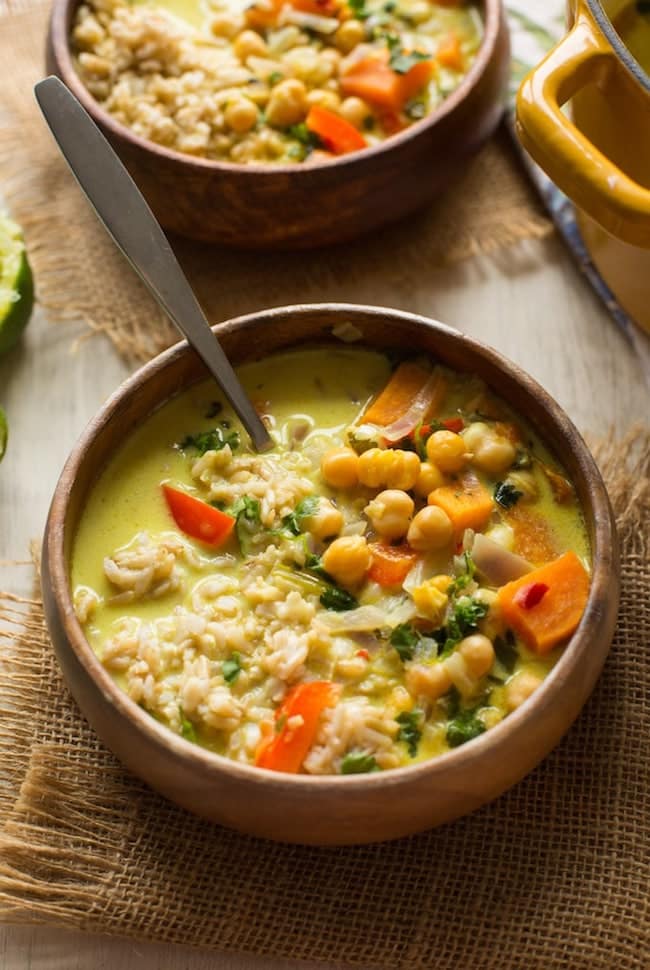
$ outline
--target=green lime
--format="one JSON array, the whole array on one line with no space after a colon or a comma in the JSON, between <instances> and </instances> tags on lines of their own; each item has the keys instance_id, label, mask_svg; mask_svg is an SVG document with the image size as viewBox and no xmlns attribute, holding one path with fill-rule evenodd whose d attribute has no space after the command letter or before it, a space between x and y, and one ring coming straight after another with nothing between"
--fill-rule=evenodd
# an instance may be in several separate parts
<instances>
[{"instance_id":1,"label":"green lime","mask_svg":"<svg viewBox=\"0 0 650 970\"><path fill-rule=\"evenodd\" d=\"M6 352L16 344L30 317L33 305L34 295L33 280L25 249L22 233L18 225L8 218L0 216L0 354Z\"/></svg>"},{"instance_id":2,"label":"green lime","mask_svg":"<svg viewBox=\"0 0 650 970\"><path fill-rule=\"evenodd\" d=\"M4 410L0 406L0 461L1 461L6 450L8 435L8 427Z\"/></svg>"}]
</instances>

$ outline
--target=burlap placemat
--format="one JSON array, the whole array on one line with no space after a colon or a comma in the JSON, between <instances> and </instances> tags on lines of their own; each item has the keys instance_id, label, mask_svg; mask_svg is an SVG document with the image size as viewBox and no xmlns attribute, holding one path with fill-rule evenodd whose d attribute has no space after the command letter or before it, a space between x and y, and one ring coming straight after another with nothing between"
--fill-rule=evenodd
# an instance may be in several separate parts
<instances>
[{"instance_id":1,"label":"burlap placemat","mask_svg":"<svg viewBox=\"0 0 650 970\"><path fill-rule=\"evenodd\" d=\"M281 845L248 838L194 818L159 797L125 771L95 737L66 692L48 641L40 601L0 595L0 764L0 919L23 922L49 922L72 928L285 957L344 962L349 965L446 970L641 970L650 966L650 814L650 662L650 430L633 432L620 444L602 443L596 452L613 501L622 544L623 596L616 638L604 672L589 703L560 746L530 776L490 806L450 826L390 844L340 849L320 849Z\"/></svg>"},{"instance_id":2,"label":"burlap placemat","mask_svg":"<svg viewBox=\"0 0 650 970\"><path fill-rule=\"evenodd\" d=\"M410 290L409 281L427 275L434 266L498 248L524 238L545 236L552 228L517 161L506 133L502 131L484 148L444 197L423 213L361 241L334 248L293 255L240 253L175 239L173 243L211 322L264 306L297 302L309 298L337 299L367 290L367 302L395 302L388 295ZM57 151L35 104L31 87L44 74L44 42L48 5L36 0L0 0L0 51L2 58L3 89L0 98L0 190L16 219L22 223L37 281L39 298L55 316L82 317L93 330L106 332L128 360L145 360L177 338L160 311L99 226ZM377 281L381 279L387 298L377 292Z\"/></svg>"}]
</instances>

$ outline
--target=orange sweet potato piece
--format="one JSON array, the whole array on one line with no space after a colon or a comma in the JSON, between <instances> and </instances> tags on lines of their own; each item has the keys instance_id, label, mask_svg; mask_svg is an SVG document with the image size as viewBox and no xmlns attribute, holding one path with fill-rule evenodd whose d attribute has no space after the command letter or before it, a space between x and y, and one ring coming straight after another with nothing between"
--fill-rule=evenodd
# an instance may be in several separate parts
<instances>
[{"instance_id":1,"label":"orange sweet potato piece","mask_svg":"<svg viewBox=\"0 0 650 970\"><path fill-rule=\"evenodd\" d=\"M514 551L533 564L542 564L557 557L560 551L557 540L547 520L525 505L518 504L504 514L507 522L513 529L515 539Z\"/></svg>"},{"instance_id":2,"label":"orange sweet potato piece","mask_svg":"<svg viewBox=\"0 0 650 970\"><path fill-rule=\"evenodd\" d=\"M438 506L448 515L452 522L456 536L460 537L466 528L470 528L476 531L481 531L486 524L494 508L494 501L490 494L475 476L470 473L465 473L454 483L439 487L428 495L428 504Z\"/></svg>"},{"instance_id":3,"label":"orange sweet potato piece","mask_svg":"<svg viewBox=\"0 0 650 970\"><path fill-rule=\"evenodd\" d=\"M392 374L387 384L365 412L361 420L384 427L388 426L399 417L407 412L414 398L430 377L430 372L414 362L407 361L400 364Z\"/></svg>"},{"instance_id":4,"label":"orange sweet potato piece","mask_svg":"<svg viewBox=\"0 0 650 970\"><path fill-rule=\"evenodd\" d=\"M455 31L451 31L438 49L436 56L437 61L444 66L459 72L463 70L464 65L459 36Z\"/></svg>"},{"instance_id":5,"label":"orange sweet potato piece","mask_svg":"<svg viewBox=\"0 0 650 970\"><path fill-rule=\"evenodd\" d=\"M388 63L389 53L385 51L365 57L356 62L341 76L340 85L344 95L360 97L379 109L384 109L390 112L399 113L407 102L423 89L431 78L434 70L434 64L432 60L417 61L406 73L401 74L392 69Z\"/></svg>"},{"instance_id":6,"label":"orange sweet potato piece","mask_svg":"<svg viewBox=\"0 0 650 970\"><path fill-rule=\"evenodd\" d=\"M570 550L558 558L501 587L498 594L498 600L504 620L537 654L545 654L572 635L581 619L588 597L590 577L577 555Z\"/></svg>"}]
</instances>

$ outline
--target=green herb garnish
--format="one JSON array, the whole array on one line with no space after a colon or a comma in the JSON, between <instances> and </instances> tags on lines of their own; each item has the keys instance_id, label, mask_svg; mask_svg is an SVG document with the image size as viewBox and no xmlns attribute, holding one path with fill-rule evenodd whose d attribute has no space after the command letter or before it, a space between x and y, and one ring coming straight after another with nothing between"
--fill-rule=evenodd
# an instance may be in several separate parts
<instances>
[{"instance_id":1,"label":"green herb garnish","mask_svg":"<svg viewBox=\"0 0 650 970\"><path fill-rule=\"evenodd\" d=\"M222 663L222 674L226 683L233 684L238 677L242 669L241 662L241 655L237 652L233 652L229 658Z\"/></svg>"},{"instance_id":2,"label":"green herb garnish","mask_svg":"<svg viewBox=\"0 0 650 970\"><path fill-rule=\"evenodd\" d=\"M467 587L474 579L476 568L470 553L466 550L463 555L465 568L463 572L456 576L448 588L447 592L449 597L452 598Z\"/></svg>"},{"instance_id":3,"label":"green herb garnish","mask_svg":"<svg viewBox=\"0 0 650 970\"><path fill-rule=\"evenodd\" d=\"M341 765L341 774L354 774L375 772L381 770L373 756L361 751L351 751L346 754L342 760Z\"/></svg>"},{"instance_id":4,"label":"green herb garnish","mask_svg":"<svg viewBox=\"0 0 650 970\"><path fill-rule=\"evenodd\" d=\"M340 612L354 609L358 606L358 602L354 596L338 586L330 585L320 594L320 604L325 608L334 611Z\"/></svg>"},{"instance_id":5,"label":"green herb garnish","mask_svg":"<svg viewBox=\"0 0 650 970\"><path fill-rule=\"evenodd\" d=\"M417 51L408 52L393 50L389 60L389 66L397 73L402 75L406 74L419 62L432 59L430 54Z\"/></svg>"},{"instance_id":6,"label":"green herb garnish","mask_svg":"<svg viewBox=\"0 0 650 970\"><path fill-rule=\"evenodd\" d=\"M494 491L494 499L503 509L509 509L513 507L523 495L523 492L517 489L512 483L500 481L496 484Z\"/></svg>"},{"instance_id":7,"label":"green herb garnish","mask_svg":"<svg viewBox=\"0 0 650 970\"><path fill-rule=\"evenodd\" d=\"M457 747L477 737L481 734L485 732L486 728L484 724L476 715L476 708L472 709L461 709L453 720L449 721L446 732L446 736L447 742L451 748Z\"/></svg>"},{"instance_id":8,"label":"green herb garnish","mask_svg":"<svg viewBox=\"0 0 650 970\"><path fill-rule=\"evenodd\" d=\"M319 496L308 496L297 504L294 511L285 516L282 520L282 526L292 534L297 536L303 531L302 526L303 520L316 514L319 507Z\"/></svg>"},{"instance_id":9,"label":"green herb garnish","mask_svg":"<svg viewBox=\"0 0 650 970\"><path fill-rule=\"evenodd\" d=\"M284 78L284 74L279 71L272 71L268 77L268 83L273 85L277 83Z\"/></svg>"},{"instance_id":10,"label":"green herb garnish","mask_svg":"<svg viewBox=\"0 0 650 970\"><path fill-rule=\"evenodd\" d=\"M235 528L242 553L246 556L250 550L252 537L261 529L261 509L259 500L246 495L237 499L230 512L237 519Z\"/></svg>"},{"instance_id":11,"label":"green herb garnish","mask_svg":"<svg viewBox=\"0 0 650 970\"><path fill-rule=\"evenodd\" d=\"M496 637L494 641L495 662L490 673L490 678L504 684L513 672L515 668L519 655L516 646L515 638L509 630L504 637Z\"/></svg>"},{"instance_id":12,"label":"green herb garnish","mask_svg":"<svg viewBox=\"0 0 650 970\"><path fill-rule=\"evenodd\" d=\"M397 716L396 720L400 727L397 738L400 741L404 741L407 745L409 755L413 758L417 755L418 745L422 735L422 731L420 725L423 719L423 711L415 707L411 712L403 712Z\"/></svg>"},{"instance_id":13,"label":"green herb garnish","mask_svg":"<svg viewBox=\"0 0 650 970\"><path fill-rule=\"evenodd\" d=\"M427 109L425 103L420 100L414 100L407 103L405 110L406 115L412 120L418 120L425 117Z\"/></svg>"},{"instance_id":14,"label":"green herb garnish","mask_svg":"<svg viewBox=\"0 0 650 970\"><path fill-rule=\"evenodd\" d=\"M190 449L196 450L200 456L204 455L207 451L218 451L229 445L233 452L239 447L240 441L239 432L217 427L211 430L200 432L194 435L188 435L180 442L179 446L181 450L186 451Z\"/></svg>"},{"instance_id":15,"label":"green herb garnish","mask_svg":"<svg viewBox=\"0 0 650 970\"><path fill-rule=\"evenodd\" d=\"M420 636L410 623L404 623L398 625L392 630L389 641L396 650L402 661L408 661L413 659L416 648L420 640Z\"/></svg>"},{"instance_id":16,"label":"green herb garnish","mask_svg":"<svg viewBox=\"0 0 650 970\"><path fill-rule=\"evenodd\" d=\"M181 734L184 739L193 743L197 743L197 735L194 726L191 721L186 718L182 709L179 706L179 710L181 721Z\"/></svg>"},{"instance_id":17,"label":"green herb garnish","mask_svg":"<svg viewBox=\"0 0 650 970\"><path fill-rule=\"evenodd\" d=\"M468 596L462 596L454 603L451 614L445 627L446 637L440 652L441 657L447 656L461 640L477 627L478 623L488 612L488 606Z\"/></svg>"}]
</instances>

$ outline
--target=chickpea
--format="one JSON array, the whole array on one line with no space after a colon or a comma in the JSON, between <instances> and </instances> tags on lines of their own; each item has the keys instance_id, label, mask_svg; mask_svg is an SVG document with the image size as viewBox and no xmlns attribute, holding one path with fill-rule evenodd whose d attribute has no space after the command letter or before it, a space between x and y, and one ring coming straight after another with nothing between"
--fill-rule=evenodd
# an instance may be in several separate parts
<instances>
[{"instance_id":1,"label":"chickpea","mask_svg":"<svg viewBox=\"0 0 650 970\"><path fill-rule=\"evenodd\" d=\"M478 450L474 452L473 461L474 465L490 475L495 476L501 475L509 469L515 459L516 451L512 443L506 439L495 436L487 442Z\"/></svg>"},{"instance_id":2,"label":"chickpea","mask_svg":"<svg viewBox=\"0 0 650 970\"><path fill-rule=\"evenodd\" d=\"M467 428L462 436L466 447L472 454L472 463L478 468L492 475L503 474L512 464L516 455L515 446L507 439L499 435L484 422L474 422Z\"/></svg>"},{"instance_id":3,"label":"chickpea","mask_svg":"<svg viewBox=\"0 0 650 970\"><path fill-rule=\"evenodd\" d=\"M353 587L362 582L370 566L372 557L365 538L361 536L344 536L334 540L323 554L322 559L323 568L341 585L345 587Z\"/></svg>"},{"instance_id":4,"label":"chickpea","mask_svg":"<svg viewBox=\"0 0 650 970\"><path fill-rule=\"evenodd\" d=\"M401 538L407 533L414 509L414 502L406 492L395 489L391 489L380 492L364 511L369 518L375 531L384 538L391 540Z\"/></svg>"},{"instance_id":5,"label":"chickpea","mask_svg":"<svg viewBox=\"0 0 650 970\"><path fill-rule=\"evenodd\" d=\"M477 680L484 676L491 668L494 662L495 654L492 641L481 633L466 636L458 645L458 651L465 661L465 666L468 674Z\"/></svg>"},{"instance_id":6,"label":"chickpea","mask_svg":"<svg viewBox=\"0 0 650 970\"><path fill-rule=\"evenodd\" d=\"M410 664L405 673L405 681L407 689L413 697L425 697L431 700L436 700L445 694L453 684L445 664L439 661L429 665L421 664Z\"/></svg>"},{"instance_id":7,"label":"chickpea","mask_svg":"<svg viewBox=\"0 0 650 970\"><path fill-rule=\"evenodd\" d=\"M453 535L453 525L450 518L444 510L432 504L420 510L413 519L408 529L407 542L415 551L424 552L431 550L442 549L450 543Z\"/></svg>"},{"instance_id":8,"label":"chickpea","mask_svg":"<svg viewBox=\"0 0 650 970\"><path fill-rule=\"evenodd\" d=\"M242 16L234 12L228 13L224 12L216 15L211 19L210 26L211 33L216 36L225 38L231 40L242 30L244 23Z\"/></svg>"},{"instance_id":9,"label":"chickpea","mask_svg":"<svg viewBox=\"0 0 650 970\"><path fill-rule=\"evenodd\" d=\"M429 462L421 462L419 475L414 487L415 493L422 497L427 497L433 490L442 486L445 482L444 476L437 466Z\"/></svg>"},{"instance_id":10,"label":"chickpea","mask_svg":"<svg viewBox=\"0 0 650 970\"><path fill-rule=\"evenodd\" d=\"M338 112L341 103L338 95L330 91L322 89L314 89L308 92L307 99L309 105L317 105L333 112Z\"/></svg>"},{"instance_id":11,"label":"chickpea","mask_svg":"<svg viewBox=\"0 0 650 970\"><path fill-rule=\"evenodd\" d=\"M227 125L234 131L238 133L244 133L251 130L256 124L258 117L258 110L255 104L247 98L239 97L228 103L225 109L224 116Z\"/></svg>"},{"instance_id":12,"label":"chickpea","mask_svg":"<svg viewBox=\"0 0 650 970\"><path fill-rule=\"evenodd\" d=\"M499 603L497 592L480 587L474 594L473 598L477 601L483 603L488 607L488 611L484 618L479 622L479 631L492 640L499 636L503 635L505 628L505 623Z\"/></svg>"},{"instance_id":13,"label":"chickpea","mask_svg":"<svg viewBox=\"0 0 650 970\"><path fill-rule=\"evenodd\" d=\"M379 487L386 486L399 489L409 489L413 487L419 475L420 467L420 460L414 452L409 452L398 449L386 449L372 448L362 454L359 459L359 482L369 487Z\"/></svg>"},{"instance_id":14,"label":"chickpea","mask_svg":"<svg viewBox=\"0 0 650 970\"><path fill-rule=\"evenodd\" d=\"M265 41L260 34L252 30L243 30L233 43L233 51L240 61L245 62L249 56L268 57L268 47Z\"/></svg>"},{"instance_id":15,"label":"chickpea","mask_svg":"<svg viewBox=\"0 0 650 970\"><path fill-rule=\"evenodd\" d=\"M321 61L329 61L335 73L338 72L340 64L342 58L340 52L334 48L327 48L322 50L320 54Z\"/></svg>"},{"instance_id":16,"label":"chickpea","mask_svg":"<svg viewBox=\"0 0 650 970\"><path fill-rule=\"evenodd\" d=\"M330 538L339 534L343 526L343 518L342 514L331 501L326 498L322 497L319 499L318 510L312 515L304 518L304 523L308 532L318 539L323 539Z\"/></svg>"},{"instance_id":17,"label":"chickpea","mask_svg":"<svg viewBox=\"0 0 650 970\"><path fill-rule=\"evenodd\" d=\"M505 688L506 698L506 703L509 710L513 711L524 703L542 683L542 679L537 675L531 672L524 670L515 675L508 683Z\"/></svg>"},{"instance_id":18,"label":"chickpea","mask_svg":"<svg viewBox=\"0 0 650 970\"><path fill-rule=\"evenodd\" d=\"M354 19L349 19L341 24L334 36L336 47L345 54L349 53L360 43L365 39L366 33L364 25L361 21Z\"/></svg>"},{"instance_id":19,"label":"chickpea","mask_svg":"<svg viewBox=\"0 0 650 970\"><path fill-rule=\"evenodd\" d=\"M321 463L321 473L327 484L334 488L348 489L357 485L359 480L358 472L359 456L351 448L343 446L330 449L323 457Z\"/></svg>"},{"instance_id":20,"label":"chickpea","mask_svg":"<svg viewBox=\"0 0 650 970\"><path fill-rule=\"evenodd\" d=\"M462 436L451 431L445 430L437 430L427 439L426 446L427 458L439 468L443 473L452 473L460 471L466 463L468 458L466 444Z\"/></svg>"},{"instance_id":21,"label":"chickpea","mask_svg":"<svg viewBox=\"0 0 650 970\"><path fill-rule=\"evenodd\" d=\"M298 79L288 79L279 83L273 90L266 109L266 116L268 123L276 127L286 127L301 122L306 116L308 109L305 85Z\"/></svg>"},{"instance_id":22,"label":"chickpea","mask_svg":"<svg viewBox=\"0 0 650 970\"><path fill-rule=\"evenodd\" d=\"M360 98L352 96L345 99L342 103L339 109L339 115L358 129L362 128L364 123L373 113L367 103Z\"/></svg>"}]
</instances>

